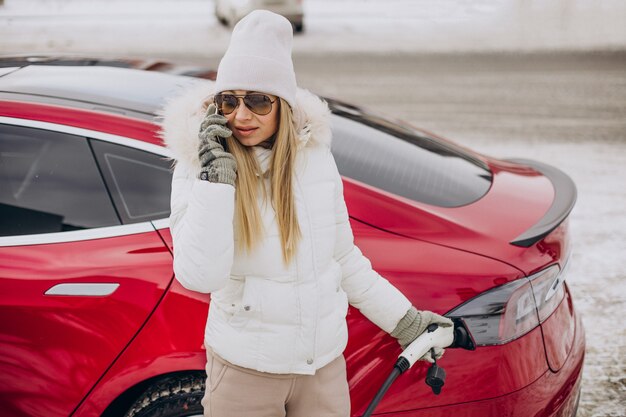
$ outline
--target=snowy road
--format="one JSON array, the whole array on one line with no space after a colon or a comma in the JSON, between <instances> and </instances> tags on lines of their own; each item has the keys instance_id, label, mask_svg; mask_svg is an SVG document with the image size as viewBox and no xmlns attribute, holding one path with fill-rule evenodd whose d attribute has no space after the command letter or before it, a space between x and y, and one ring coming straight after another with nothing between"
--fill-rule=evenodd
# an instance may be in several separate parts
<instances>
[{"instance_id":1,"label":"snowy road","mask_svg":"<svg viewBox=\"0 0 626 417\"><path fill-rule=\"evenodd\" d=\"M487 55L427 55L431 51L471 50L462 36L447 41L433 32L421 31L418 44L414 33L405 29L418 22L433 29L433 22L462 31L462 21L468 14L485 23L499 16L497 6L513 2L444 0L425 10L413 8L400 22L387 18L398 12L376 13L364 6L358 16L348 19L337 18L337 12L317 5L335 4L327 0L307 4L309 15L307 33L295 40L296 66L300 84L322 94L339 98L406 120L482 152L499 157L528 157L551 163L574 177L580 196L572 214L573 256L568 281L587 331L587 352L579 417L626 416L626 270L626 85L626 53L587 54ZM6 0L5 10L0 9L0 53L50 52L54 51L120 55L162 56L215 66L228 41L228 31L216 24L209 5L201 1L180 0L177 9L159 7L163 2L130 1L120 13L120 1L98 2L27 0ZM539 29L519 26L491 41L483 50L496 50L514 43L522 50L549 44L550 33L542 32L544 25L538 22ZM621 35L611 37L613 22L605 22L603 30L589 10L588 21L599 35L586 38L587 47L604 39L619 39ZM615 19L624 18L625 1L603 1L616 7ZM472 37L471 45L479 45L481 32ZM517 38L530 31L534 35L521 42ZM342 1L344 11L354 2ZM34 10L24 5L29 3L41 6ZM370 27L379 25L383 29L373 32ZM352 51L348 57L338 52ZM392 49L403 54L388 54ZM563 36L575 37L573 32Z\"/></svg>"},{"instance_id":2,"label":"snowy road","mask_svg":"<svg viewBox=\"0 0 626 417\"><path fill-rule=\"evenodd\" d=\"M306 35L295 38L294 51L356 52L381 51L403 52L507 51L621 49L626 43L626 27L623 23L626 12L626 2L621 0L387 0L304 0ZM213 1L207 0L5 0L5 6L0 7L0 52L43 51L67 52L97 50L101 53L117 53L122 42L125 53L148 55L169 54L207 56L222 55L230 33L218 25L213 13Z\"/></svg>"}]
</instances>

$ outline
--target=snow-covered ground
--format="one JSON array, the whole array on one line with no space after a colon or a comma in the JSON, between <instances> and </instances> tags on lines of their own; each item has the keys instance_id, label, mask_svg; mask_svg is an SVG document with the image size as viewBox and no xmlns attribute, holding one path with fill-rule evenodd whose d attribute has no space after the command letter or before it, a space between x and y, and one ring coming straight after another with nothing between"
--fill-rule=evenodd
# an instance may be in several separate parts
<instances>
[{"instance_id":1,"label":"snow-covered ground","mask_svg":"<svg viewBox=\"0 0 626 417\"><path fill-rule=\"evenodd\" d=\"M310 0L304 0L306 36L298 36L295 41L294 52L363 51L405 52L496 51L621 49L626 45L626 1L619 0ZM117 52L120 42L124 43L126 52L130 54L174 54L181 52L207 56L220 54L225 50L230 32L218 24L213 14L213 1L207 0L5 0L5 5L0 7L0 53L43 51L85 52L96 49L100 52Z\"/></svg>"},{"instance_id":2,"label":"snow-covered ground","mask_svg":"<svg viewBox=\"0 0 626 417\"><path fill-rule=\"evenodd\" d=\"M623 122L626 110L620 120L601 107L588 108L588 113L604 113L599 123L614 123L608 135L586 136L593 128L578 107L581 115L563 119L564 130L570 129L572 141L555 141L543 134L526 141L523 134L508 140L500 139L519 128L540 132L542 127L528 127L522 113L513 126L500 125L502 135L486 135L470 123L478 123L473 114L457 119L456 131L438 131L472 148L494 156L534 158L555 165L571 175L578 186L579 198L571 216L573 255L568 280L587 331L587 353L579 417L626 416L626 289L626 132ZM294 53L315 55L333 52L385 53L568 50L626 50L626 0L305 0L305 33L295 38ZM227 47L230 31L217 23L210 0L7 0L0 8L0 53L79 52L96 55L185 57L198 61L220 56ZM585 92L594 100L613 100L612 109L626 109L626 87L623 76L607 90ZM346 85L329 85L327 91L345 95ZM545 113L544 119L555 125L560 119ZM425 78L425 82L440 81L435 74ZM375 97L367 104L364 98L356 104L376 105ZM446 107L434 106L432 111L446 112ZM458 89L459 96L469 91ZM318 84L323 91L324 81Z\"/></svg>"}]
</instances>

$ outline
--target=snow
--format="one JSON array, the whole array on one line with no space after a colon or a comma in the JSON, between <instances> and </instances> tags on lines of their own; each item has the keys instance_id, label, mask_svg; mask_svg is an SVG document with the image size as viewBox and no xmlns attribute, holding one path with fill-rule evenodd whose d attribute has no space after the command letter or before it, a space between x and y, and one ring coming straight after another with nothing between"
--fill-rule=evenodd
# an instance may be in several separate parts
<instances>
[{"instance_id":1,"label":"snow","mask_svg":"<svg viewBox=\"0 0 626 417\"><path fill-rule=\"evenodd\" d=\"M296 36L294 47L295 53L358 51L399 52L449 52L612 49L623 49L626 44L626 2L619 0L437 0L309 0L304 2L306 36ZM96 44L99 52L114 52L121 41L125 44L126 52L133 55L163 53L171 55L181 51L180 39L185 39L185 53L219 55L225 50L229 37L229 30L220 26L213 14L214 7L212 1L196 0L6 0L4 6L0 6L0 53L33 51L82 52L93 50Z\"/></svg>"}]
</instances>

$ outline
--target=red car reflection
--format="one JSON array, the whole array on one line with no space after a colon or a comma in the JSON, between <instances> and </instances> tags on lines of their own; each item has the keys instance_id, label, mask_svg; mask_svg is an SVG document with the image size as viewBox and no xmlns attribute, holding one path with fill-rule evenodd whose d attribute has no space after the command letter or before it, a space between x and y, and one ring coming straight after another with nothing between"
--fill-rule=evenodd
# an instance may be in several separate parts
<instances>
[{"instance_id":1,"label":"red car reflection","mask_svg":"<svg viewBox=\"0 0 626 417\"><path fill-rule=\"evenodd\" d=\"M211 82L182 76L119 68L52 66L0 67L0 408L4 416L151 416L155 409L170 410L172 416L202 415L205 353L202 344L209 297L183 289L173 277L171 238L168 227L171 170L154 115L165 99L189 84ZM568 217L577 193L571 180L556 168L534 161L496 160L459 147L437 136L385 119L339 101L329 100L333 114L333 151L344 180L346 198L357 243L379 272L394 283L416 306L463 320L478 346L476 350L449 349L441 362L448 374L442 394L436 397L423 382L428 364L419 363L395 382L377 409L377 414L409 417L470 416L575 416L585 349L584 332L565 280L569 248ZM350 340L346 350L353 416L361 415L400 353L396 342L352 309L348 313ZM373 161L366 152L374 148L385 156Z\"/></svg>"}]
</instances>

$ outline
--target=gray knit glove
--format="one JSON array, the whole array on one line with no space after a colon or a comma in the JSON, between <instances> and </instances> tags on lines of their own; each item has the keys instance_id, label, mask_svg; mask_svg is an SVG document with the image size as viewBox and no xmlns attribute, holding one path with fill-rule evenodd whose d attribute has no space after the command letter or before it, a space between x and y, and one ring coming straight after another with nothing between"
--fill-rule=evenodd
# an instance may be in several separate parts
<instances>
[{"instance_id":1,"label":"gray knit glove","mask_svg":"<svg viewBox=\"0 0 626 417\"><path fill-rule=\"evenodd\" d=\"M214 182L229 184L235 187L236 171L236 162L232 154L226 152L220 142L220 138L224 139L230 137L232 134L231 130L226 127L227 120L224 116L217 114L215 104L210 104L200 127L199 136L200 141L198 150L201 169L198 179Z\"/></svg>"},{"instance_id":2,"label":"gray knit glove","mask_svg":"<svg viewBox=\"0 0 626 417\"><path fill-rule=\"evenodd\" d=\"M430 324L435 323L443 327L453 326L453 322L449 319L439 315L430 311L420 311L413 307L411 307L397 325L390 335L396 337L403 350L427 329ZM439 359L444 353L444 349L435 347L435 359ZM430 351L419 360L425 360L432 363L434 361Z\"/></svg>"}]
</instances>

